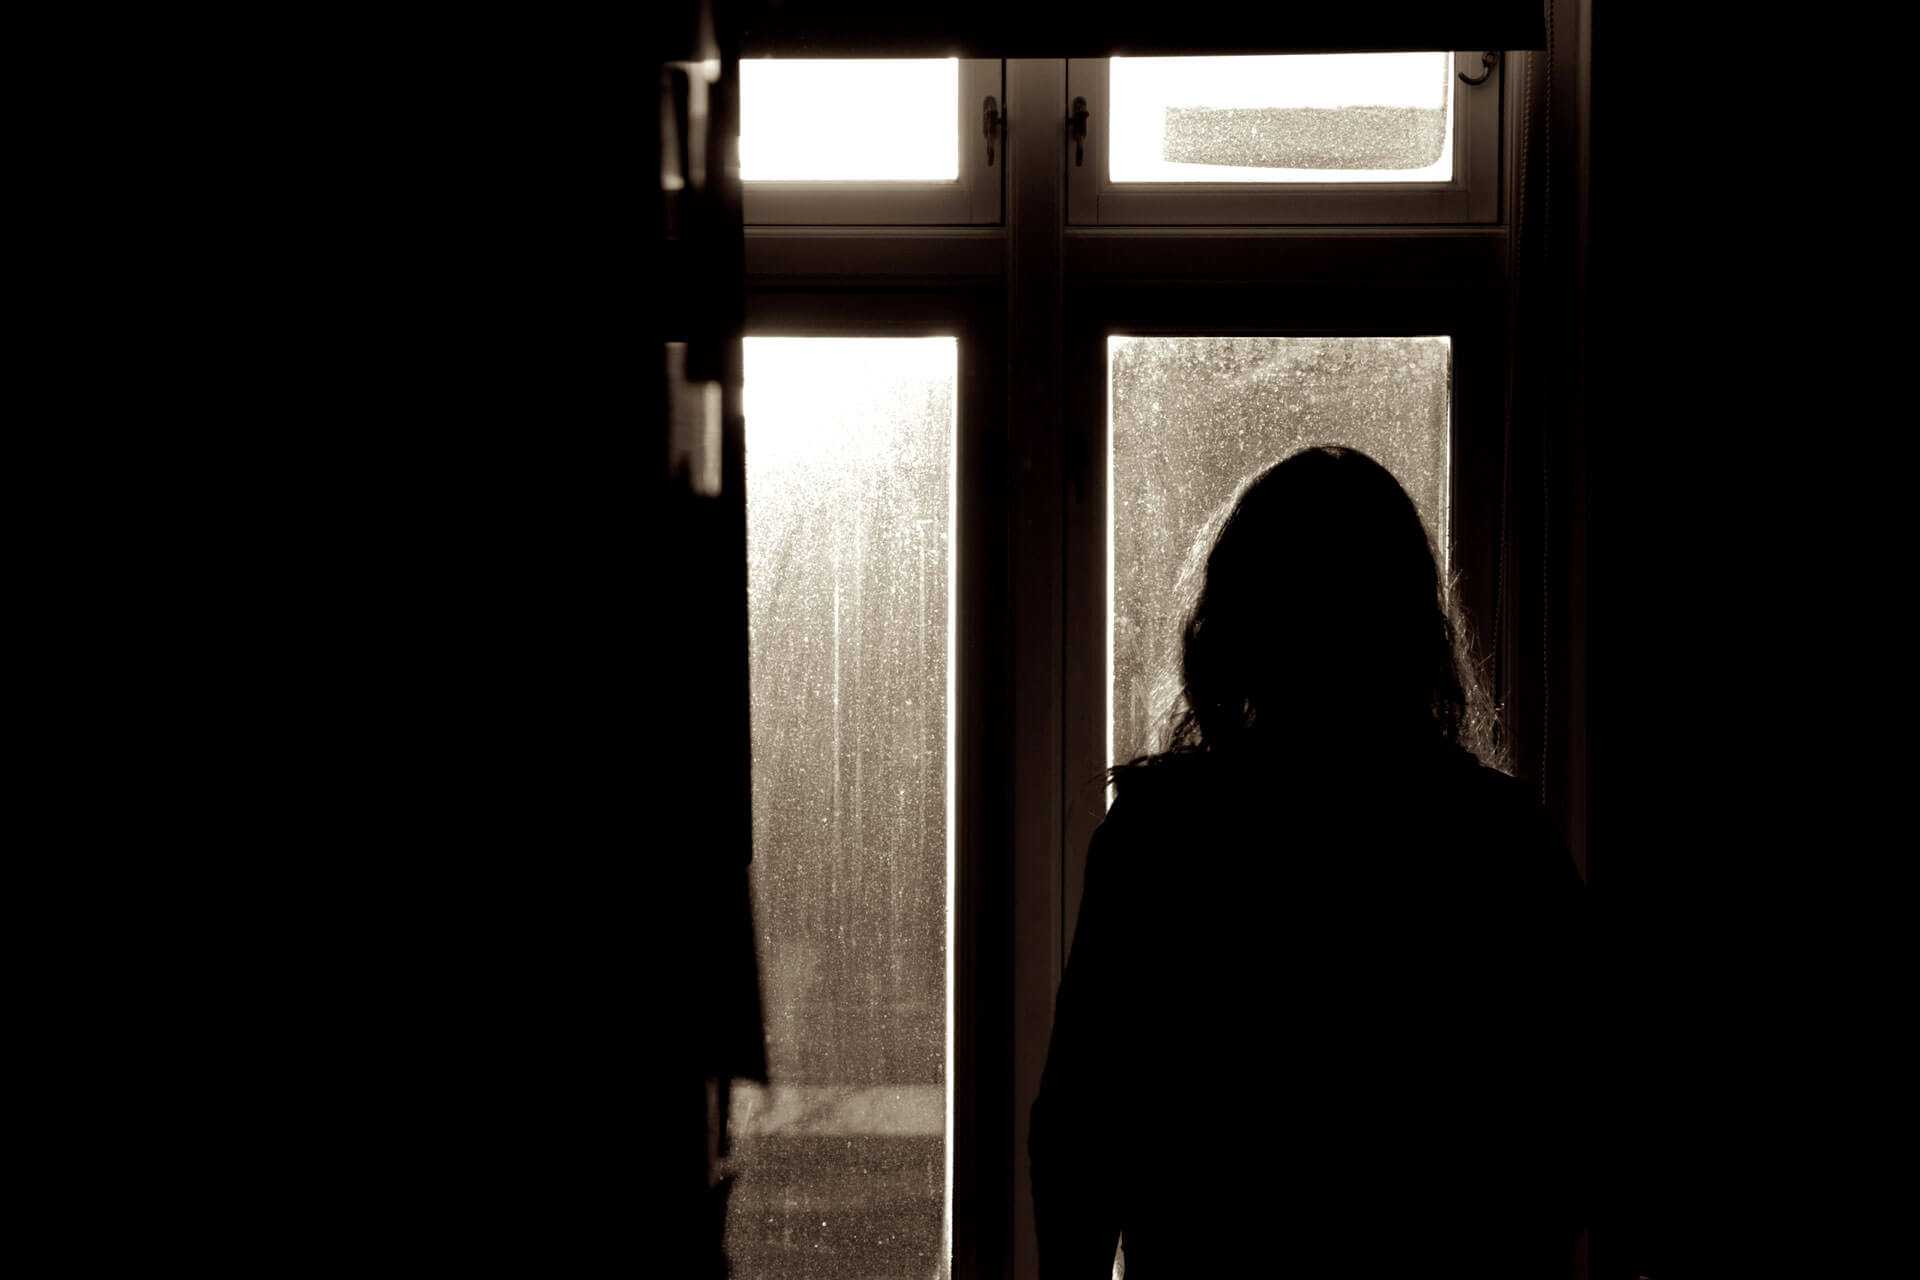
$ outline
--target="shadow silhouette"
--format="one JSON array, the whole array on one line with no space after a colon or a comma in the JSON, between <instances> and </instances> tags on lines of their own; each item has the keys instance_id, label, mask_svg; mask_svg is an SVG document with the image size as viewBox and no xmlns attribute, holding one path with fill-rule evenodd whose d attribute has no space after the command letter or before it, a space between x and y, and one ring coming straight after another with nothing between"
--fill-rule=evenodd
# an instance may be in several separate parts
<instances>
[{"instance_id":1,"label":"shadow silhouette","mask_svg":"<svg viewBox=\"0 0 1920 1280\"><path fill-rule=\"evenodd\" d=\"M1414 503L1382 467L1354 449L1313 447L1259 474L1204 534L1181 636L1180 687L1162 749L1113 770L1116 801L1089 848L1087 880L1031 1128L1030 1154L1043 1277L1109 1277L1123 1231L1128 1280L1234 1274L1564 1276L1586 1212L1577 1123L1585 1101L1577 1040L1584 1003L1585 889L1560 836L1530 789L1502 772L1494 722Z\"/></svg>"}]
</instances>

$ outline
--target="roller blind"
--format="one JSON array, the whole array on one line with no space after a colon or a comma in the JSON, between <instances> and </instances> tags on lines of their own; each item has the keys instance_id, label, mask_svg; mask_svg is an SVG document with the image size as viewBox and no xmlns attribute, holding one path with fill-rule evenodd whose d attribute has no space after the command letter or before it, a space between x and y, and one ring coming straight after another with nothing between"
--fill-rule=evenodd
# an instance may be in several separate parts
<instances>
[{"instance_id":1,"label":"roller blind","mask_svg":"<svg viewBox=\"0 0 1920 1280\"><path fill-rule=\"evenodd\" d=\"M749 0L741 5L743 57L1080 57L1467 49L1529 50L1545 48L1544 0L1480 0L1473 2L1382 0L1338 6L1321 3L1270 3L1256 8L1219 4L1197 10L1187 6L1161 14L1130 11L1104 16L1077 2L1045 6L1022 0Z\"/></svg>"}]
</instances>

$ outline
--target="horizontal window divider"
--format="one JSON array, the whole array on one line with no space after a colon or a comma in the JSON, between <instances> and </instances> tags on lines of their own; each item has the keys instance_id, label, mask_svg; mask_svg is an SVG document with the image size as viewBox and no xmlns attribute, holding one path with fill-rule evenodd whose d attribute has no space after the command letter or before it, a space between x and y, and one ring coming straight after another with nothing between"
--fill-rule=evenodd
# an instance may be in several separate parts
<instances>
[{"instance_id":1,"label":"horizontal window divider","mask_svg":"<svg viewBox=\"0 0 1920 1280\"><path fill-rule=\"evenodd\" d=\"M1324 228L1168 227L1156 228L1072 227L1064 232L1064 270L1069 284L1204 280L1216 283L1332 282L1410 284L1418 283L1492 287L1504 278L1508 238L1504 228Z\"/></svg>"},{"instance_id":2,"label":"horizontal window divider","mask_svg":"<svg viewBox=\"0 0 1920 1280\"><path fill-rule=\"evenodd\" d=\"M997 282L1003 275L1006 257L1005 234L1001 228L929 227L748 227L745 234L745 269L749 286L833 284L910 287L938 283Z\"/></svg>"}]
</instances>

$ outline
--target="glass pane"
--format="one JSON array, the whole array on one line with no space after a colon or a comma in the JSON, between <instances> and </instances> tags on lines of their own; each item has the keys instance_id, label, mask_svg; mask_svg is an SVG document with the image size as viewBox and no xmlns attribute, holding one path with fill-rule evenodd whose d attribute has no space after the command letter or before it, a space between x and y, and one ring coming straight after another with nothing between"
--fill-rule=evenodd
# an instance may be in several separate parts
<instances>
[{"instance_id":1,"label":"glass pane","mask_svg":"<svg viewBox=\"0 0 1920 1280\"><path fill-rule=\"evenodd\" d=\"M958 181L958 60L793 60L743 59L740 64L740 158L742 180L871 180Z\"/></svg>"},{"instance_id":2,"label":"glass pane","mask_svg":"<svg viewBox=\"0 0 1920 1280\"><path fill-rule=\"evenodd\" d=\"M945 1277L950 1216L952 799L952 535L957 346L955 339L747 339L744 352L754 853L751 870L767 1023L770 1087L736 1086L733 1099L734 1170L725 1239L736 1277Z\"/></svg>"},{"instance_id":3,"label":"glass pane","mask_svg":"<svg viewBox=\"0 0 1920 1280\"><path fill-rule=\"evenodd\" d=\"M1109 341L1109 761L1116 762L1164 745L1158 737L1179 686L1180 577L1191 556L1203 555L1206 528L1244 482L1305 444L1337 444L1358 448L1386 467L1410 493L1444 562L1448 485L1451 343L1448 337L1110 337Z\"/></svg>"},{"instance_id":4,"label":"glass pane","mask_svg":"<svg viewBox=\"0 0 1920 1280\"><path fill-rule=\"evenodd\" d=\"M1449 181L1452 175L1451 120L1453 55L1446 52L1133 59L1110 59L1110 179L1115 182L1317 183Z\"/></svg>"}]
</instances>

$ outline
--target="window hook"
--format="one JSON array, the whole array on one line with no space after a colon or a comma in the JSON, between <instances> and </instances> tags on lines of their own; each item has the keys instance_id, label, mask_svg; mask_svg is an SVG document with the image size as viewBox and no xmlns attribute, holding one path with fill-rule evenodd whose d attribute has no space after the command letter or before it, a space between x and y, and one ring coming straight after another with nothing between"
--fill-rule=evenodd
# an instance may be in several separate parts
<instances>
[{"instance_id":1,"label":"window hook","mask_svg":"<svg viewBox=\"0 0 1920 1280\"><path fill-rule=\"evenodd\" d=\"M1483 72L1476 78L1470 77L1464 72L1457 72L1460 81L1468 85L1475 86L1485 83L1490 76L1499 59L1499 51L1484 51L1482 57Z\"/></svg>"},{"instance_id":2,"label":"window hook","mask_svg":"<svg viewBox=\"0 0 1920 1280\"><path fill-rule=\"evenodd\" d=\"M986 153L987 157L986 162L990 168L995 160L995 139L1004 125L1004 118L999 111L996 99L993 95L987 95L983 102L983 130L987 144Z\"/></svg>"},{"instance_id":3,"label":"window hook","mask_svg":"<svg viewBox=\"0 0 1920 1280\"><path fill-rule=\"evenodd\" d=\"M1082 96L1074 98L1069 117L1069 131L1075 142L1075 166L1083 165L1084 153L1084 142L1087 130L1087 120L1089 116L1086 99Z\"/></svg>"}]
</instances>

